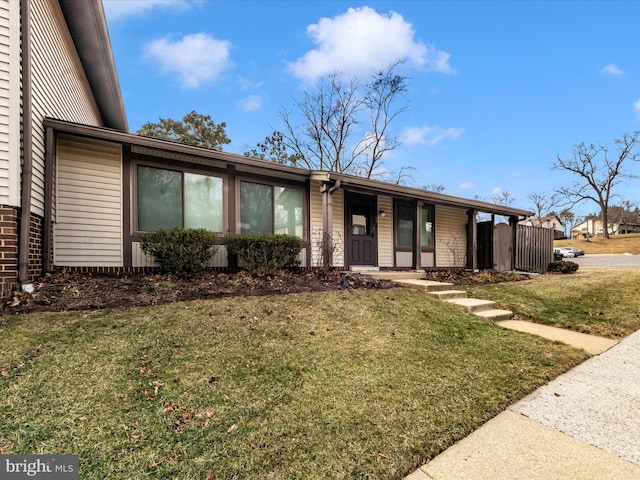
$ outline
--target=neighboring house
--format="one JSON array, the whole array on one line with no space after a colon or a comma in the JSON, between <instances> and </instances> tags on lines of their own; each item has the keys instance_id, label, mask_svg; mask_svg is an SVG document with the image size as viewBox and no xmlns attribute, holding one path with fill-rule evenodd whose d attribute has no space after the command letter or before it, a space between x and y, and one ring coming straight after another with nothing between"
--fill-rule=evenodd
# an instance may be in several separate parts
<instances>
[{"instance_id":1,"label":"neighboring house","mask_svg":"<svg viewBox=\"0 0 640 480\"><path fill-rule=\"evenodd\" d=\"M604 230L602 221L599 219L589 219L576 226L571 230L571 238L587 238L595 236L602 236ZM608 231L609 235L613 235L640 232L640 224L624 222L620 223L614 223L609 225Z\"/></svg>"},{"instance_id":2,"label":"neighboring house","mask_svg":"<svg viewBox=\"0 0 640 480\"><path fill-rule=\"evenodd\" d=\"M542 218L533 218L525 220L520 221L519 224L523 225L539 227L554 230L554 239L560 239L565 237L564 225L557 215L549 215Z\"/></svg>"},{"instance_id":3,"label":"neighboring house","mask_svg":"<svg viewBox=\"0 0 640 480\"><path fill-rule=\"evenodd\" d=\"M516 223L532 212L338 173L303 169L126 133L128 129L101 2L73 0L31 0L27 2L0 0L0 14L5 16L4 42L11 47L3 60L8 73L1 87L10 104L0 107L3 128L2 187L3 220L2 295L19 285L28 286L41 272L63 267L107 272L143 268L153 264L140 247L140 233L160 228L199 227L222 233L286 233L302 237L306 246L299 259L304 267L329 265L342 268L373 268L478 267L478 251L482 252L481 264L492 268L494 248L515 259ZM493 236L493 221L477 224L478 212L510 219L502 249ZM213 266L227 267L229 260L223 247L218 250ZM15 126L23 125L25 144L23 157L19 152L20 129ZM22 50L26 53L20 58L20 6L27 10L22 12ZM15 73L22 62L23 78ZM19 98L25 113L21 118Z\"/></svg>"}]
</instances>

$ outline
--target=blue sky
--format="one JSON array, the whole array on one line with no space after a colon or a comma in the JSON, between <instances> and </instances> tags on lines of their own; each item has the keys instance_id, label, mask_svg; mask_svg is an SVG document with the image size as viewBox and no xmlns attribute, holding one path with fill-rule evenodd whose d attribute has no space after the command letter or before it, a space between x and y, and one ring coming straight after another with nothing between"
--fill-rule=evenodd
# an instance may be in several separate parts
<instances>
[{"instance_id":1,"label":"blue sky","mask_svg":"<svg viewBox=\"0 0 640 480\"><path fill-rule=\"evenodd\" d=\"M384 166L390 173L412 166L410 185L442 184L450 195L489 200L507 190L513 196L513 206L531 209L530 193L551 195L553 188L571 180L569 174L549 170L557 155L569 157L577 143L609 142L640 129L640 36L637 27L640 16L640 2L630 1L348 1L103 0L130 128L134 133L143 123L168 117L179 119L193 109L227 125L227 133L233 142L224 149L235 154L249 150L282 124L278 113L306 90L312 90L316 77L336 70L367 80L373 70L401 58L403 73L408 79L410 109L391 124L402 145L385 158ZM640 180L628 180L617 190L623 199L640 205ZM575 209L580 214L598 211L593 203ZM628 165L630 173L640 174L640 163Z\"/></svg>"}]
</instances>

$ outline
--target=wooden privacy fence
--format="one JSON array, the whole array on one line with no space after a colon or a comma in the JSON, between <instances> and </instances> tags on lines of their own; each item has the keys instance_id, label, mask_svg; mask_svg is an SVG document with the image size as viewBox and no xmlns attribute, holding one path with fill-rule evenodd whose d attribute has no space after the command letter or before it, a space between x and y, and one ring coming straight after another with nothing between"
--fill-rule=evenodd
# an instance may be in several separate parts
<instances>
[{"instance_id":1,"label":"wooden privacy fence","mask_svg":"<svg viewBox=\"0 0 640 480\"><path fill-rule=\"evenodd\" d=\"M515 259L515 269L530 272L534 272L546 270L549 263L553 261L553 250L554 230L545 228L522 225L517 225L515 246L516 250Z\"/></svg>"}]
</instances>

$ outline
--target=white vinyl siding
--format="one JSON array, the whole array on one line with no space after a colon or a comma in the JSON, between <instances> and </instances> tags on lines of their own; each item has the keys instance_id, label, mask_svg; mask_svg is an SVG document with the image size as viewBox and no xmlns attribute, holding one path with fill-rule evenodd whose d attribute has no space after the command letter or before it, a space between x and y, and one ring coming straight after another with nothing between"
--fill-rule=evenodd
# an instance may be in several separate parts
<instances>
[{"instance_id":1,"label":"white vinyl siding","mask_svg":"<svg viewBox=\"0 0 640 480\"><path fill-rule=\"evenodd\" d=\"M122 154L120 145L106 142L62 135L58 138L57 153L57 213L54 225L54 266L96 266L123 267L122 185Z\"/></svg>"},{"instance_id":2,"label":"white vinyl siding","mask_svg":"<svg viewBox=\"0 0 640 480\"><path fill-rule=\"evenodd\" d=\"M12 0L0 0L0 205L19 206L20 180L20 128L21 90L20 67L20 3Z\"/></svg>"},{"instance_id":3,"label":"white vinyl siding","mask_svg":"<svg viewBox=\"0 0 640 480\"><path fill-rule=\"evenodd\" d=\"M57 2L46 0L31 0L31 16L32 48L31 52L32 84L33 148L33 179L32 208L35 213L42 215L44 211L44 153L45 147L44 130L42 126L44 118L48 117L96 126L102 126L102 120L65 22Z\"/></svg>"},{"instance_id":4,"label":"white vinyl siding","mask_svg":"<svg viewBox=\"0 0 640 480\"><path fill-rule=\"evenodd\" d=\"M393 219L392 198L385 196L378 196L377 229L378 255L378 266L383 267L393 267ZM382 211L386 212L384 218L378 214Z\"/></svg>"},{"instance_id":5,"label":"white vinyl siding","mask_svg":"<svg viewBox=\"0 0 640 480\"><path fill-rule=\"evenodd\" d=\"M466 251L467 247L466 234L466 227L468 218L465 210L439 205L435 207L436 253L437 267L462 267L466 266Z\"/></svg>"}]
</instances>

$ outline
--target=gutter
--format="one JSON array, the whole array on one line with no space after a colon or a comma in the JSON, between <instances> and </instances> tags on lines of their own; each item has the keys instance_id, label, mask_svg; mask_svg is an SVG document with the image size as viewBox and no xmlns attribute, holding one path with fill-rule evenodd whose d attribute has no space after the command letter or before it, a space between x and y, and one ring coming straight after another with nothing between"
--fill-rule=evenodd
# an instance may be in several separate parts
<instances>
[{"instance_id":1,"label":"gutter","mask_svg":"<svg viewBox=\"0 0 640 480\"><path fill-rule=\"evenodd\" d=\"M29 282L29 251L30 229L30 218L33 171L33 139L32 130L33 126L31 92L32 88L31 81L31 41L30 18L30 0L22 0L21 5L21 18L22 50L21 60L22 72L22 109L23 113L22 124L22 136L23 160L21 176L21 214L19 230L18 257L18 280L23 290L30 291L32 286Z\"/></svg>"}]
</instances>

